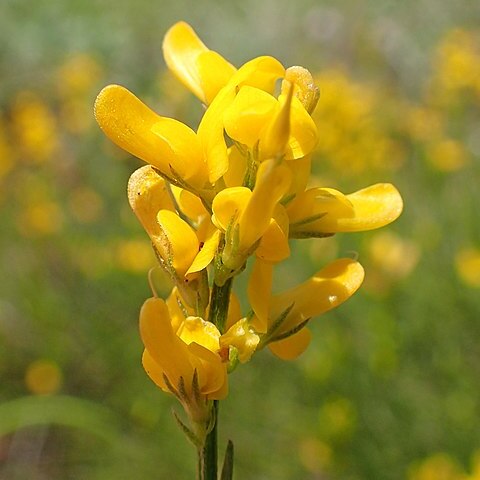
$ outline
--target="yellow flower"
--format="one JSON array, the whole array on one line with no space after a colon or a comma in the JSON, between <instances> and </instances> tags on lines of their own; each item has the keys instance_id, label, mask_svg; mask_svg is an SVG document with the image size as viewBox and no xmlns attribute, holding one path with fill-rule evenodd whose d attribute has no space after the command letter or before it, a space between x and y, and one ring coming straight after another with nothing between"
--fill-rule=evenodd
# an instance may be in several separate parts
<instances>
[{"instance_id":1,"label":"yellow flower","mask_svg":"<svg viewBox=\"0 0 480 480\"><path fill-rule=\"evenodd\" d=\"M207 421L210 410L208 400L223 399L227 394L228 388L226 367L218 353L220 349L220 333L215 326L199 317L186 317L174 331L172 320L167 304L159 298L150 298L143 305L140 315L140 332L145 348L142 360L144 368L152 380L163 390L174 394L181 402L192 420L198 424Z\"/></svg>"},{"instance_id":2,"label":"yellow flower","mask_svg":"<svg viewBox=\"0 0 480 480\"><path fill-rule=\"evenodd\" d=\"M111 85L104 88L97 97L95 104L95 117L105 134L120 147L157 168L167 178L172 179L172 183L184 182L196 189L203 189L208 179L207 167L203 157L199 140L195 132L183 123L173 119L159 116L138 99L135 95L122 86L116 85Z\"/></svg>"},{"instance_id":3,"label":"yellow flower","mask_svg":"<svg viewBox=\"0 0 480 480\"><path fill-rule=\"evenodd\" d=\"M279 294L271 295L273 264L257 260L248 287L248 296L255 315L252 321L253 327L259 332L265 333L262 339L263 344L268 344L273 353L284 359L293 359L303 352L307 347L310 341L310 332L304 327L311 318L322 314L346 301L362 284L364 277L364 270L359 263L352 259L344 258L333 262L318 272L305 282L291 289Z\"/></svg>"},{"instance_id":4,"label":"yellow flower","mask_svg":"<svg viewBox=\"0 0 480 480\"><path fill-rule=\"evenodd\" d=\"M205 104L209 104L220 90L237 70L233 66L217 53L207 48L189 25L184 22L178 22L165 34L163 45L164 56L168 67L173 71L179 80L183 83Z\"/></svg>"},{"instance_id":5,"label":"yellow flower","mask_svg":"<svg viewBox=\"0 0 480 480\"><path fill-rule=\"evenodd\" d=\"M328 188L312 188L297 196L287 208L290 221L290 236L296 238L325 236L339 232L354 232L375 229L386 225L396 220L403 210L403 201L397 189L392 184L377 184L347 195L336 190Z\"/></svg>"},{"instance_id":6,"label":"yellow flower","mask_svg":"<svg viewBox=\"0 0 480 480\"><path fill-rule=\"evenodd\" d=\"M457 274L464 283L469 286L475 288L480 288L480 248L468 248L464 247L458 251L455 257L455 265Z\"/></svg>"},{"instance_id":7,"label":"yellow flower","mask_svg":"<svg viewBox=\"0 0 480 480\"><path fill-rule=\"evenodd\" d=\"M276 215L280 216L283 208L279 202L290 187L291 171L283 165L276 165L275 160L269 160L262 163L258 170L255 186L252 191L246 187L233 187L222 190L214 199L212 207L214 213L212 220L217 227L226 233L226 246L222 258L224 265L233 270L241 268L247 258L258 247L257 243L270 227L276 230L280 235L280 241L284 243L280 250L270 249L273 256L277 256L280 251L284 259L283 251L289 253L288 244L288 231L278 230L274 225L279 223L274 219Z\"/></svg>"},{"instance_id":8,"label":"yellow flower","mask_svg":"<svg viewBox=\"0 0 480 480\"><path fill-rule=\"evenodd\" d=\"M222 334L219 340L220 349L219 353L224 360L233 360L233 367L236 359L230 357L237 357L240 362L245 363L250 359L259 343L259 337L255 332L246 318L241 318L241 313L239 300L235 294L231 292L225 328L226 332ZM166 301L170 314L172 326L173 330L178 334L185 319L195 315L195 311L187 305L178 288L175 287ZM210 308L206 308L205 318L208 318Z\"/></svg>"},{"instance_id":9,"label":"yellow flower","mask_svg":"<svg viewBox=\"0 0 480 480\"><path fill-rule=\"evenodd\" d=\"M203 313L208 302L208 294L206 280L201 272L212 262L220 240L220 232L214 227L206 210L190 193L178 188L173 192L163 178L151 166L144 166L137 170L131 175L128 185L128 196L130 205L150 237L152 243L161 265L166 271L174 282L181 290L189 305L198 307L198 313ZM187 214L193 215L191 219Z\"/></svg>"}]
</instances>

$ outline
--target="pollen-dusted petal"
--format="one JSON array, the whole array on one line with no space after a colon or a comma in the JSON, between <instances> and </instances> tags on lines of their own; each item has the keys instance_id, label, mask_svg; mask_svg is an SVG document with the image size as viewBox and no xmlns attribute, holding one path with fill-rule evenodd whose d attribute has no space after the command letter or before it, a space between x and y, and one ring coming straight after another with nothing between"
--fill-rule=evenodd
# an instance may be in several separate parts
<instances>
[{"instance_id":1,"label":"pollen-dusted petal","mask_svg":"<svg viewBox=\"0 0 480 480\"><path fill-rule=\"evenodd\" d=\"M237 219L245 209L253 193L246 187L231 187L220 191L215 197L212 204L212 209L213 213L212 220L217 227L225 232L233 219Z\"/></svg>"},{"instance_id":2,"label":"pollen-dusted petal","mask_svg":"<svg viewBox=\"0 0 480 480\"><path fill-rule=\"evenodd\" d=\"M229 137L242 144L252 148L256 145L259 140L261 132L270 121L274 112L279 108L278 101L271 95L260 89L248 86L242 86L234 100L224 112L224 124L225 130Z\"/></svg>"},{"instance_id":3,"label":"pollen-dusted petal","mask_svg":"<svg viewBox=\"0 0 480 480\"><path fill-rule=\"evenodd\" d=\"M165 372L153 359L146 349L145 349L142 356L142 363L143 367L150 378L156 385L166 392L172 393L166 385L164 378Z\"/></svg>"},{"instance_id":4,"label":"pollen-dusted petal","mask_svg":"<svg viewBox=\"0 0 480 480\"><path fill-rule=\"evenodd\" d=\"M127 89L118 85L111 85L104 88L97 97L95 104L95 116L98 123L106 135L116 144L128 152L156 167L164 174L171 176L170 164L178 171L180 175L184 174L198 182L198 186L203 187L203 183L206 179L206 165L202 166L203 160L198 140L195 133L189 127L175 120L159 116L149 108ZM183 164L188 157L188 164Z\"/></svg>"},{"instance_id":5,"label":"pollen-dusted petal","mask_svg":"<svg viewBox=\"0 0 480 480\"><path fill-rule=\"evenodd\" d=\"M164 301L158 298L150 298L145 301L140 312L140 331L141 337L147 351L152 358L165 373L173 385L177 385L180 377L184 378L186 383L190 382L193 374L193 370L189 361L186 345L179 339L172 329L168 309Z\"/></svg>"},{"instance_id":6,"label":"pollen-dusted petal","mask_svg":"<svg viewBox=\"0 0 480 480\"><path fill-rule=\"evenodd\" d=\"M240 250L247 249L251 247L265 232L269 225L272 216L277 204L288 190L291 182L291 173L289 169L283 165L277 165L274 159L262 162L258 169L256 183L250 199L239 220L240 232Z\"/></svg>"},{"instance_id":7,"label":"pollen-dusted petal","mask_svg":"<svg viewBox=\"0 0 480 480\"><path fill-rule=\"evenodd\" d=\"M312 335L308 328L304 328L295 334L282 340L268 344L271 351L278 357L283 360L292 360L296 358L305 351L310 343Z\"/></svg>"},{"instance_id":8,"label":"pollen-dusted petal","mask_svg":"<svg viewBox=\"0 0 480 480\"><path fill-rule=\"evenodd\" d=\"M201 101L208 104L219 90L225 84L236 69L221 56L207 48L188 24L184 22L178 22L169 29L164 38L163 47L164 58L168 66L185 86L191 90ZM217 75L215 79L213 72Z\"/></svg>"},{"instance_id":9,"label":"pollen-dusted petal","mask_svg":"<svg viewBox=\"0 0 480 480\"><path fill-rule=\"evenodd\" d=\"M227 330L227 332L220 337L220 346L233 346L237 348L240 362L244 363L249 360L255 351L260 340L259 336L256 334L250 326L248 320L245 318L240 320Z\"/></svg>"},{"instance_id":10,"label":"pollen-dusted petal","mask_svg":"<svg viewBox=\"0 0 480 480\"><path fill-rule=\"evenodd\" d=\"M302 66L293 66L286 69L285 75L285 79L282 83L282 93L285 93L288 88L288 83L292 82L295 86L295 96L300 100L306 111L310 114L314 111L320 96L320 92L318 86L316 86L313 78L310 72Z\"/></svg>"},{"instance_id":11,"label":"pollen-dusted petal","mask_svg":"<svg viewBox=\"0 0 480 480\"><path fill-rule=\"evenodd\" d=\"M318 132L317 127L311 116L306 111L297 97L292 98L291 109L290 136L287 146L285 157L287 160L298 159L312 152L318 141ZM279 98L280 101L283 94Z\"/></svg>"},{"instance_id":12,"label":"pollen-dusted petal","mask_svg":"<svg viewBox=\"0 0 480 480\"><path fill-rule=\"evenodd\" d=\"M343 258L332 262L305 282L287 291L272 297L271 301L272 308L269 317L272 322L290 305L294 305L287 318L281 328L281 332L285 332L295 327L308 319L319 315L339 305L348 299L360 286L364 278L364 269L357 261L347 258Z\"/></svg>"},{"instance_id":13,"label":"pollen-dusted petal","mask_svg":"<svg viewBox=\"0 0 480 480\"><path fill-rule=\"evenodd\" d=\"M235 97L235 87L230 86L226 86L218 93L204 114L198 128L197 133L201 143L203 153L207 163L209 180L213 185L228 169L228 151L224 136L224 126L223 117L224 113Z\"/></svg>"},{"instance_id":14,"label":"pollen-dusted petal","mask_svg":"<svg viewBox=\"0 0 480 480\"><path fill-rule=\"evenodd\" d=\"M255 325L257 331L264 333L267 331L267 319L269 315L271 293L273 277L273 264L256 258L248 285L247 291L249 302L257 318Z\"/></svg>"},{"instance_id":15,"label":"pollen-dusted petal","mask_svg":"<svg viewBox=\"0 0 480 480\"><path fill-rule=\"evenodd\" d=\"M171 254L171 259L173 266L179 276L183 276L189 268L198 252L199 246L197 237L193 229L175 213L167 210L160 210L157 216L160 227L168 242L168 249Z\"/></svg>"},{"instance_id":16,"label":"pollen-dusted petal","mask_svg":"<svg viewBox=\"0 0 480 480\"><path fill-rule=\"evenodd\" d=\"M158 237L160 234L160 228L157 221L157 212L162 209L174 210L174 206L167 189L164 179L159 175L155 171L150 165L146 165L134 171L129 180L127 189L129 202L132 209L147 232L152 237Z\"/></svg>"},{"instance_id":17,"label":"pollen-dusted petal","mask_svg":"<svg viewBox=\"0 0 480 480\"><path fill-rule=\"evenodd\" d=\"M157 151L161 142L156 135L151 132L151 128L161 117L151 110L132 93L124 87L117 85L110 85L101 90L95 101L95 117L100 127L109 138L121 148L149 163L154 164Z\"/></svg>"},{"instance_id":18,"label":"pollen-dusted petal","mask_svg":"<svg viewBox=\"0 0 480 480\"><path fill-rule=\"evenodd\" d=\"M231 85L235 87L247 85L261 89L273 95L277 79L284 77L285 73L285 69L281 63L273 57L267 56L261 56L249 61L239 68L238 70L231 78L228 85Z\"/></svg>"},{"instance_id":19,"label":"pollen-dusted petal","mask_svg":"<svg viewBox=\"0 0 480 480\"><path fill-rule=\"evenodd\" d=\"M190 266L186 273L187 274L200 271L207 267L211 262L216 254L221 234L220 230L215 229L211 234L206 240Z\"/></svg>"},{"instance_id":20,"label":"pollen-dusted petal","mask_svg":"<svg viewBox=\"0 0 480 480\"><path fill-rule=\"evenodd\" d=\"M216 326L212 323L204 320L201 317L191 316L185 319L178 329L177 334L184 343L188 345L193 342L203 346L204 347L213 352L217 352L219 349L219 343L220 333Z\"/></svg>"},{"instance_id":21,"label":"pollen-dusted petal","mask_svg":"<svg viewBox=\"0 0 480 480\"><path fill-rule=\"evenodd\" d=\"M401 213L403 208L403 201L397 189L391 184L379 183L345 196L345 198L352 205L352 209L346 210L341 208L340 204L318 197L315 200L315 211L325 211L327 214L318 220L312 223L310 227L316 231L332 233L341 232L353 232L370 230L382 227L396 220ZM335 197L339 200L342 198L338 195Z\"/></svg>"}]
</instances>

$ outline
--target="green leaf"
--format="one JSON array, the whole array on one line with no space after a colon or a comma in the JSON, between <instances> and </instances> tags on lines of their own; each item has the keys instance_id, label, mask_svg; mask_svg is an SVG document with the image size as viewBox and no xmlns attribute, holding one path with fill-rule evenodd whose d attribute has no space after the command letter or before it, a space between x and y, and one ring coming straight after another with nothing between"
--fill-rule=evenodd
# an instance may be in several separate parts
<instances>
[{"instance_id":1,"label":"green leaf","mask_svg":"<svg viewBox=\"0 0 480 480\"><path fill-rule=\"evenodd\" d=\"M74 397L57 395L59 396L31 396L23 397L4 403L0 405L0 436L12 433L20 429L33 426L54 424L62 426L77 428L88 432L108 442L115 443L121 436L120 425L110 410L96 403Z\"/></svg>"},{"instance_id":2,"label":"green leaf","mask_svg":"<svg viewBox=\"0 0 480 480\"><path fill-rule=\"evenodd\" d=\"M224 459L223 466L221 474L221 480L232 480L233 476L234 451L233 442L229 439L227 446Z\"/></svg>"}]
</instances>

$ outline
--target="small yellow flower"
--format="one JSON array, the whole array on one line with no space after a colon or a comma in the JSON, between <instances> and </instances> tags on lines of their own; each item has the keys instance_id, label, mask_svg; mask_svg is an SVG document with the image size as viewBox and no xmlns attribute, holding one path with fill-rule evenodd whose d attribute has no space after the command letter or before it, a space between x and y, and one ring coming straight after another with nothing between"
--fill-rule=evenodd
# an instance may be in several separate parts
<instances>
[{"instance_id":1,"label":"small yellow flower","mask_svg":"<svg viewBox=\"0 0 480 480\"><path fill-rule=\"evenodd\" d=\"M140 332L145 348L143 356L143 365L150 378L163 390L173 394L180 400L193 421L199 423L207 420L209 413L208 400L221 399L227 395L228 388L226 367L218 353L220 349L220 333L214 325L198 317L189 317L184 319L175 331L172 326L172 319L167 304L159 298L150 298L143 305L140 315Z\"/></svg>"},{"instance_id":2,"label":"small yellow flower","mask_svg":"<svg viewBox=\"0 0 480 480\"><path fill-rule=\"evenodd\" d=\"M290 219L290 236L299 238L313 236L323 236L339 232L354 232L375 229L386 225L396 220L403 210L403 201L397 189L392 184L377 184L345 196L341 192L328 188L315 188L308 190L301 194L286 208Z\"/></svg>"},{"instance_id":3,"label":"small yellow flower","mask_svg":"<svg viewBox=\"0 0 480 480\"><path fill-rule=\"evenodd\" d=\"M474 288L480 288L480 249L476 248L462 248L457 253L455 257L455 265L458 275L463 282L467 285Z\"/></svg>"},{"instance_id":4,"label":"small yellow flower","mask_svg":"<svg viewBox=\"0 0 480 480\"><path fill-rule=\"evenodd\" d=\"M333 262L318 272L305 282L291 289L276 295L271 295L273 265L257 259L248 287L248 296L255 315L252 321L252 325L257 331L265 334L263 342L268 344L273 353L284 359L291 359L296 357L306 349L310 341L310 332L305 327L306 323L313 317L320 315L341 304L354 294L363 282L364 276L363 267L355 260L344 258Z\"/></svg>"},{"instance_id":5,"label":"small yellow flower","mask_svg":"<svg viewBox=\"0 0 480 480\"><path fill-rule=\"evenodd\" d=\"M163 266L175 282L179 283L186 282L193 286L192 280L198 278L198 272L206 268L213 259L220 239L220 232L213 226L207 213L202 206L192 200L189 195L182 195L182 189L176 189L176 195L171 191L163 178L150 166L144 166L133 173L128 184L128 196L131 207L149 235ZM183 207L191 214L196 216L193 220L185 216L183 220L175 209Z\"/></svg>"}]
</instances>

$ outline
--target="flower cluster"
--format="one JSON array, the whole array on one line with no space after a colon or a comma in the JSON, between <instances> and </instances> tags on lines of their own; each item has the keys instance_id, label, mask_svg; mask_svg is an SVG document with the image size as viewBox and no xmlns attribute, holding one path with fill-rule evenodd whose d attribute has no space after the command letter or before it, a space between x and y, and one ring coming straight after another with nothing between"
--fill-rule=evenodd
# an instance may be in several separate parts
<instances>
[{"instance_id":1,"label":"flower cluster","mask_svg":"<svg viewBox=\"0 0 480 480\"><path fill-rule=\"evenodd\" d=\"M167 32L163 46L166 64L182 83L207 107L196 132L178 120L159 116L123 86L111 85L103 89L96 100L95 116L104 133L119 146L147 163L130 176L128 196L131 207L149 235L160 266L172 280L174 290L165 301L156 294L145 302L140 312L140 332L145 346L143 364L149 376L163 390L174 394L182 403L194 424L202 426L204 434L211 419L210 401L224 398L227 393L227 374L239 363L247 362L255 352L267 346L280 358L292 359L304 351L310 340L307 322L347 300L361 285L364 275L362 266L355 259L343 258L332 262L303 283L283 293L272 293L273 268L290 256L289 240L330 236L338 232L353 232L378 228L395 220L402 211L402 200L397 190L391 184L378 184L347 195L331 188L308 186L312 154L320 136L311 115L319 98L319 91L309 71L299 66L286 68L274 58L267 56L255 58L237 69L221 56L204 45L189 25L180 21ZM242 315L238 301L231 289L233 278L243 271L250 256L254 262L248 286L249 314Z\"/></svg>"}]
</instances>

